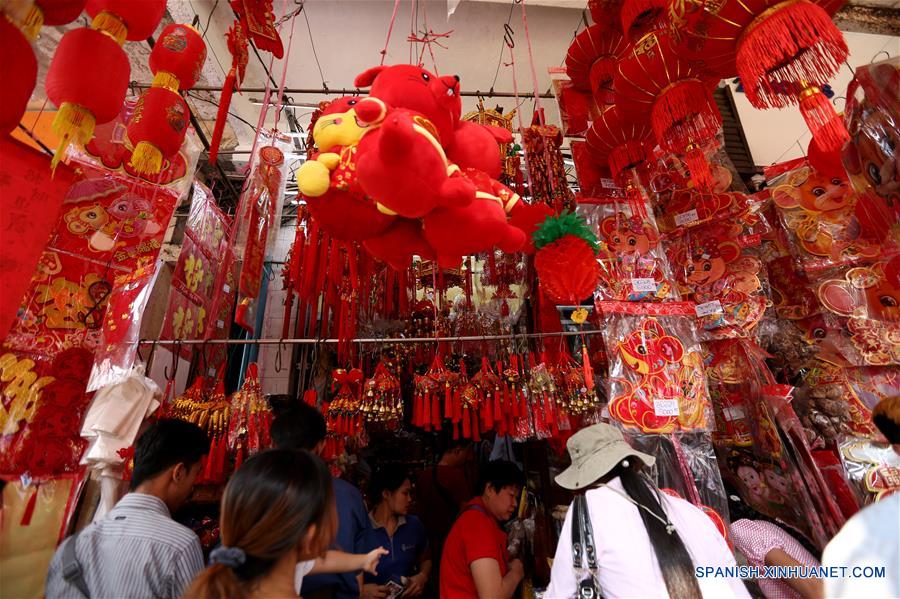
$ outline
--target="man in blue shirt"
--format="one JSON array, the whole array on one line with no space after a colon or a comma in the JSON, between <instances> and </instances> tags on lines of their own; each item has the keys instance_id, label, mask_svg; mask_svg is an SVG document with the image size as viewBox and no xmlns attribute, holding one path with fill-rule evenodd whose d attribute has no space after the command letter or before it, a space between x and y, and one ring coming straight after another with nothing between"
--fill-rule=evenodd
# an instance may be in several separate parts
<instances>
[{"instance_id":1,"label":"man in blue shirt","mask_svg":"<svg viewBox=\"0 0 900 599\"><path fill-rule=\"evenodd\" d=\"M275 447L282 449L306 449L321 456L324 449L327 430L324 418L318 410L305 404L299 404L274 419L271 428L271 434ZM367 523L366 511L360 491L349 483L337 477L332 478L338 518L338 526L335 548L348 553L363 553L365 531ZM337 599L359 599L361 577L359 573L312 575L304 577L301 594L304 599L332 598Z\"/></svg>"},{"instance_id":2,"label":"man in blue shirt","mask_svg":"<svg viewBox=\"0 0 900 599\"><path fill-rule=\"evenodd\" d=\"M411 481L405 470L399 467L388 465L377 470L373 475L370 488L370 497L376 504L369 514L369 525L366 530L364 548L384 548L389 551L379 562L376 576L366 572L362 599L380 599L391 594L392 590L388 585L392 582L405 588L402 597L420 597L425 590L431 571L431 564L425 527L419 519L408 514L411 501Z\"/></svg>"}]
</instances>

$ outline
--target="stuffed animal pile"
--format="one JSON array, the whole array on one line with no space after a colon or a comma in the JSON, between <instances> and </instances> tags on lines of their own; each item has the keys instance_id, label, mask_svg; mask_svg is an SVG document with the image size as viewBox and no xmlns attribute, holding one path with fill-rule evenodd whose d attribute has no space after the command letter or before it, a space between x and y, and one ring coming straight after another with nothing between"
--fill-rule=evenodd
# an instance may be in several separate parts
<instances>
[{"instance_id":1,"label":"stuffed animal pile","mask_svg":"<svg viewBox=\"0 0 900 599\"><path fill-rule=\"evenodd\" d=\"M458 76L438 76L413 64L370 68L355 79L356 87L370 88L369 96L338 98L327 107L314 125L313 136L319 151L298 170L297 179L300 192L306 198L312 217L335 238L346 241L360 241L369 253L397 269L407 268L413 255L436 260L444 268L459 267L463 256L499 248L507 253L529 248L526 241L546 215L542 209L525 204L517 194L497 180L502 170L499 144L513 141L508 130L462 121Z\"/></svg>"}]
</instances>

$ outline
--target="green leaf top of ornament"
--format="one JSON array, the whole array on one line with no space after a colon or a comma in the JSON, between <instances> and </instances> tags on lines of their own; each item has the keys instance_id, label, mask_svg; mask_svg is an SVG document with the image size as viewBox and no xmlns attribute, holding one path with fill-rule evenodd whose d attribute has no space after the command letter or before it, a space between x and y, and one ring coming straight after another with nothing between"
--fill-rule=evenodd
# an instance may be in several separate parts
<instances>
[{"instance_id":1,"label":"green leaf top of ornament","mask_svg":"<svg viewBox=\"0 0 900 599\"><path fill-rule=\"evenodd\" d=\"M539 249L556 241L566 236L572 236L580 238L587 242L595 254L599 252L599 244L596 236L589 226L584 218L567 209L558 215L547 217L537 230L533 234L534 246Z\"/></svg>"}]
</instances>

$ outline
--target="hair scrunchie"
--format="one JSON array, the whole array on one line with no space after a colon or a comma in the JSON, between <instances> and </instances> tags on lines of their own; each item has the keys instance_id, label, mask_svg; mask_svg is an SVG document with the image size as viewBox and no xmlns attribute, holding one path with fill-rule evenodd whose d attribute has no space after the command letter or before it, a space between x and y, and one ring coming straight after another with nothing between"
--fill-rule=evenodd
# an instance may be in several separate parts
<instances>
[{"instance_id":1,"label":"hair scrunchie","mask_svg":"<svg viewBox=\"0 0 900 599\"><path fill-rule=\"evenodd\" d=\"M240 547L227 547L223 545L213 550L210 554L210 563L217 564L221 564L233 569L238 568L246 562L246 553Z\"/></svg>"}]
</instances>

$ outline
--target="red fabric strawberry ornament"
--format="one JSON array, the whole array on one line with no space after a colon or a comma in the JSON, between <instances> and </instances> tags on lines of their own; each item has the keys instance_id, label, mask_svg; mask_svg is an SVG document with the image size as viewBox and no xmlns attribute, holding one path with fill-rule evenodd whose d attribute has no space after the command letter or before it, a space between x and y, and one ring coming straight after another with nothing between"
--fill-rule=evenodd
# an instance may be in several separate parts
<instances>
[{"instance_id":1,"label":"red fabric strawberry ornament","mask_svg":"<svg viewBox=\"0 0 900 599\"><path fill-rule=\"evenodd\" d=\"M537 250L535 257L535 268L545 295L557 304L568 305L575 305L593 294L599 280L600 270L596 258L599 248L597 239L583 218L565 209L559 216L549 216L533 234L534 245Z\"/></svg>"}]
</instances>

